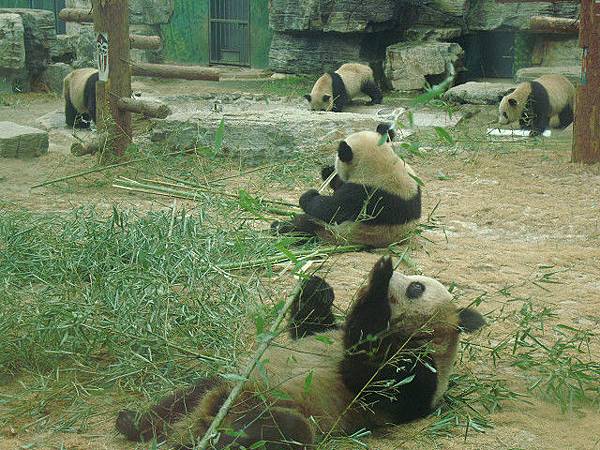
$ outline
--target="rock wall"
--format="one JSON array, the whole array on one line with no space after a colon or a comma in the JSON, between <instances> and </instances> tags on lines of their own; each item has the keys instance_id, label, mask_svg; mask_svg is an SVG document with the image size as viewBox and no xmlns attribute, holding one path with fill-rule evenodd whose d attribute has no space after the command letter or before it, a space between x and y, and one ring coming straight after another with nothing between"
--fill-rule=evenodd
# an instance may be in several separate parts
<instances>
[{"instance_id":1,"label":"rock wall","mask_svg":"<svg viewBox=\"0 0 600 450\"><path fill-rule=\"evenodd\" d=\"M345 62L359 62L382 63L387 45L400 40L402 34L407 28L406 23L414 17L423 1L396 0L272 0L270 8L270 25L274 32L269 58L269 67L276 71L291 73L316 73L335 69Z\"/></svg>"}]
</instances>

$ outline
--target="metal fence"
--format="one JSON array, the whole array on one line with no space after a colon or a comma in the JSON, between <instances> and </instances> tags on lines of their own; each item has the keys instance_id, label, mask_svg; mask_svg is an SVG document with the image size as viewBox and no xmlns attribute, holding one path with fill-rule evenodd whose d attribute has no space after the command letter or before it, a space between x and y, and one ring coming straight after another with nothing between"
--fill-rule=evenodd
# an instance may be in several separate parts
<instances>
[{"instance_id":1,"label":"metal fence","mask_svg":"<svg viewBox=\"0 0 600 450\"><path fill-rule=\"evenodd\" d=\"M209 22L210 26L209 40L210 42L210 63L238 65L243 66L250 66L250 37L249 33L250 13L249 0L210 0Z\"/></svg>"}]
</instances>

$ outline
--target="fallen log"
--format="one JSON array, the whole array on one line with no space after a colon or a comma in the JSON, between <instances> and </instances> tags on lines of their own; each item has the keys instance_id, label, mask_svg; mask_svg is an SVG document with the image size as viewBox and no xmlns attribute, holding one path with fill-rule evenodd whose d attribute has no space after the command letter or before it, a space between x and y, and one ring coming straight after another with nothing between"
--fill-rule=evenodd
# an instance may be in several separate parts
<instances>
[{"instance_id":1,"label":"fallen log","mask_svg":"<svg viewBox=\"0 0 600 450\"><path fill-rule=\"evenodd\" d=\"M139 49L160 49L161 45L161 38L158 36L149 36L130 34L129 36L130 44L130 48Z\"/></svg>"},{"instance_id":2,"label":"fallen log","mask_svg":"<svg viewBox=\"0 0 600 450\"><path fill-rule=\"evenodd\" d=\"M132 74L138 76L143 76L160 78L177 79L198 80L219 81L220 77L219 71L201 66L191 66L160 64L156 64L132 62L131 64Z\"/></svg>"},{"instance_id":3,"label":"fallen log","mask_svg":"<svg viewBox=\"0 0 600 450\"><path fill-rule=\"evenodd\" d=\"M153 100L147 100L131 98L120 98L117 104L119 109L135 113L142 114L147 117L163 119L167 117L172 112L168 105L159 101Z\"/></svg>"},{"instance_id":4,"label":"fallen log","mask_svg":"<svg viewBox=\"0 0 600 450\"><path fill-rule=\"evenodd\" d=\"M579 31L579 20L548 16L532 16L529 23L531 31L537 31L546 33L577 34Z\"/></svg>"}]
</instances>

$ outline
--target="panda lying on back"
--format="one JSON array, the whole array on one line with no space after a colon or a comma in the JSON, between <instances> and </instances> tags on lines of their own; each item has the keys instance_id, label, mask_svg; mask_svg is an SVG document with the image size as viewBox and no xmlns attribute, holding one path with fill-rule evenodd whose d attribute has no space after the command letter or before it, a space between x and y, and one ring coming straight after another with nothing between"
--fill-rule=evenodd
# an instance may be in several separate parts
<instances>
[{"instance_id":1,"label":"panda lying on back","mask_svg":"<svg viewBox=\"0 0 600 450\"><path fill-rule=\"evenodd\" d=\"M75 69L65 77L63 83L63 93L65 101L65 113L66 123L69 127L86 128L90 126L91 121L96 121L96 83L99 79L98 70L91 68Z\"/></svg>"},{"instance_id":2,"label":"panda lying on back","mask_svg":"<svg viewBox=\"0 0 600 450\"><path fill-rule=\"evenodd\" d=\"M342 64L339 69L334 72L325 73L316 81L310 94L305 95L313 110L323 110L328 111L341 112L349 101L353 98L363 93L367 95L371 98L373 104L381 104L383 98L380 90L375 82L372 69L368 65L353 63Z\"/></svg>"},{"instance_id":3,"label":"panda lying on back","mask_svg":"<svg viewBox=\"0 0 600 450\"><path fill-rule=\"evenodd\" d=\"M555 128L564 128L573 122L575 89L569 80L563 76L549 73L529 82L520 83L515 90L504 97L501 101L499 107L499 124L508 124L518 120L521 128L531 130L531 136L542 134L549 126Z\"/></svg>"},{"instance_id":4,"label":"panda lying on back","mask_svg":"<svg viewBox=\"0 0 600 450\"><path fill-rule=\"evenodd\" d=\"M325 281L317 277L309 278L294 302L289 324L293 341L283 346L271 346L263 356L264 370L252 376L222 423L220 439L213 449L248 447L261 440L267 450L314 448L319 436L330 431L349 434L364 428L370 429L387 424L399 424L426 416L437 408L446 389L457 351L460 331L473 332L485 324L483 317L474 310L457 308L452 302L452 295L436 280L421 276L408 276L393 271L392 259L384 256L373 266L367 284L358 291L354 304L342 328L335 327L331 310L333 291ZM130 440L147 441L156 436L159 441L167 440L171 447L189 449L202 438L233 386L221 378L202 381L164 399L144 414L122 410L117 419L117 429Z\"/></svg>"},{"instance_id":5,"label":"panda lying on back","mask_svg":"<svg viewBox=\"0 0 600 450\"><path fill-rule=\"evenodd\" d=\"M391 144L394 134L387 124L381 123L375 132L365 131L354 133L339 143L335 163L337 175L329 185L334 191L332 196L321 195L314 188L306 192L300 197L299 203L305 214L295 216L291 222L274 222L271 227L273 231L281 233L297 232L314 235L336 243L351 243L362 244L374 247L384 247L406 238L408 230L413 227L421 215L421 191L411 167L395 154ZM325 167L321 173L324 181L333 173L334 167Z\"/></svg>"}]
</instances>

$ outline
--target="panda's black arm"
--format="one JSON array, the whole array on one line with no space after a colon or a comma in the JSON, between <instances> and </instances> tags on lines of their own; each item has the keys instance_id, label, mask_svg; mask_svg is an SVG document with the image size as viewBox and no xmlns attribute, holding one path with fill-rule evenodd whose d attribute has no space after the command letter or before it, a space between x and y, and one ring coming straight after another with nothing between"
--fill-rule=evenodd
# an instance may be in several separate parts
<instances>
[{"instance_id":1,"label":"panda's black arm","mask_svg":"<svg viewBox=\"0 0 600 450\"><path fill-rule=\"evenodd\" d=\"M329 184L330 188L335 191L341 187L344 183L344 182L337 173L330 181ZM335 166L327 166L322 168L321 173L322 180L325 181L328 179L335 170Z\"/></svg>"},{"instance_id":2,"label":"panda's black arm","mask_svg":"<svg viewBox=\"0 0 600 450\"><path fill-rule=\"evenodd\" d=\"M304 193L300 198L300 207L309 215L329 223L340 223L350 220L356 220L359 216L365 202L369 197L369 193L364 186L352 183L345 183L337 189L332 196L324 196L319 194L316 190L312 189Z\"/></svg>"}]
</instances>

